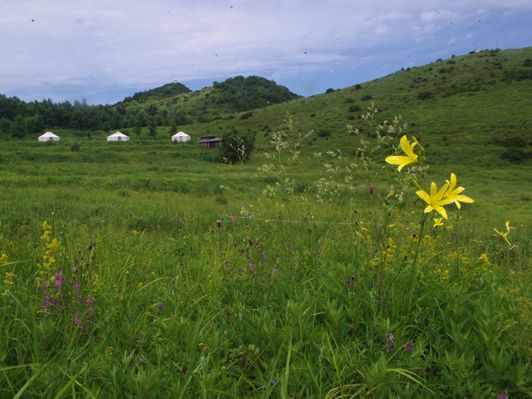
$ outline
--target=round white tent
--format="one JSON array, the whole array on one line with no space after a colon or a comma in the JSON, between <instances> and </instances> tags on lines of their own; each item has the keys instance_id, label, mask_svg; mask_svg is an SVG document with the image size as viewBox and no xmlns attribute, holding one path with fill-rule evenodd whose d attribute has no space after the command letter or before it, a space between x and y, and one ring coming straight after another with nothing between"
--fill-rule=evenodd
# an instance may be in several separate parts
<instances>
[{"instance_id":1,"label":"round white tent","mask_svg":"<svg viewBox=\"0 0 532 399\"><path fill-rule=\"evenodd\" d=\"M46 132L37 138L39 142L60 141L60 137L51 132L47 131L49 132Z\"/></svg>"},{"instance_id":2,"label":"round white tent","mask_svg":"<svg viewBox=\"0 0 532 399\"><path fill-rule=\"evenodd\" d=\"M110 142L117 142L128 141L129 139L130 138L126 135L118 131L114 133L107 137L107 141Z\"/></svg>"},{"instance_id":3,"label":"round white tent","mask_svg":"<svg viewBox=\"0 0 532 399\"><path fill-rule=\"evenodd\" d=\"M171 139L174 142L187 142L191 139L189 135L181 131L172 136Z\"/></svg>"}]
</instances>

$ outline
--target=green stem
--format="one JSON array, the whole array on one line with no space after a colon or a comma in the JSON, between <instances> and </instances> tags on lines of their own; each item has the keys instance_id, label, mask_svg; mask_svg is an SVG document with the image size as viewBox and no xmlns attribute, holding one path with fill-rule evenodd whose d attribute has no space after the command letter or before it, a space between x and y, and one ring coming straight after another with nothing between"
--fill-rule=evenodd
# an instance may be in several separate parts
<instances>
[{"instance_id":1,"label":"green stem","mask_svg":"<svg viewBox=\"0 0 532 399\"><path fill-rule=\"evenodd\" d=\"M411 285L409 296L408 305L408 312L410 312L412 308L413 295L415 287L417 286L418 268L418 264L417 263L419 252L424 234L424 229L426 222L428 214L424 214L420 224L420 230L416 247L415 255L414 256L411 267L412 268Z\"/></svg>"}]
</instances>

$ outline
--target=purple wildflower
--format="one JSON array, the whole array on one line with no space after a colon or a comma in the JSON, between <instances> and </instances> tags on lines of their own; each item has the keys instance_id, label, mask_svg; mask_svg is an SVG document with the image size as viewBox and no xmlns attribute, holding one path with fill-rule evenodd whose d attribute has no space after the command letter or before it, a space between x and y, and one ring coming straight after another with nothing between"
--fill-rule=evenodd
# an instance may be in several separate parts
<instances>
[{"instance_id":1,"label":"purple wildflower","mask_svg":"<svg viewBox=\"0 0 532 399\"><path fill-rule=\"evenodd\" d=\"M44 297L43 302L43 307L45 310L49 309L52 305L53 300L52 296L48 295Z\"/></svg>"},{"instance_id":2,"label":"purple wildflower","mask_svg":"<svg viewBox=\"0 0 532 399\"><path fill-rule=\"evenodd\" d=\"M393 349L396 338L393 334L394 333L388 333L387 336L387 348L386 346L387 352L391 352Z\"/></svg>"},{"instance_id":3,"label":"purple wildflower","mask_svg":"<svg viewBox=\"0 0 532 399\"><path fill-rule=\"evenodd\" d=\"M278 383L278 379L276 378L275 377L272 381L272 382L274 385Z\"/></svg>"},{"instance_id":4,"label":"purple wildflower","mask_svg":"<svg viewBox=\"0 0 532 399\"><path fill-rule=\"evenodd\" d=\"M92 306L94 305L93 297L91 295L86 301L87 305Z\"/></svg>"},{"instance_id":5,"label":"purple wildflower","mask_svg":"<svg viewBox=\"0 0 532 399\"><path fill-rule=\"evenodd\" d=\"M505 392L500 392L498 393L497 394L497 398L500 399L508 399L508 397Z\"/></svg>"},{"instance_id":6,"label":"purple wildflower","mask_svg":"<svg viewBox=\"0 0 532 399\"><path fill-rule=\"evenodd\" d=\"M75 322L73 323L79 326L81 323L81 319L79 314L75 314L77 315L75 316L73 321Z\"/></svg>"},{"instance_id":7,"label":"purple wildflower","mask_svg":"<svg viewBox=\"0 0 532 399\"><path fill-rule=\"evenodd\" d=\"M346 280L346 285L350 288L352 287L355 280L356 280L356 277L353 273L350 278Z\"/></svg>"},{"instance_id":8,"label":"purple wildflower","mask_svg":"<svg viewBox=\"0 0 532 399\"><path fill-rule=\"evenodd\" d=\"M252 262L251 261L248 265L248 269L250 273L254 274L256 271L256 264Z\"/></svg>"},{"instance_id":9,"label":"purple wildflower","mask_svg":"<svg viewBox=\"0 0 532 399\"><path fill-rule=\"evenodd\" d=\"M79 290L81 286L80 282L79 281L74 284L74 289Z\"/></svg>"},{"instance_id":10,"label":"purple wildflower","mask_svg":"<svg viewBox=\"0 0 532 399\"><path fill-rule=\"evenodd\" d=\"M64 282L64 276L62 275L60 270L58 270L55 274L55 283L54 288L57 292L58 291L61 289L62 285Z\"/></svg>"},{"instance_id":11,"label":"purple wildflower","mask_svg":"<svg viewBox=\"0 0 532 399\"><path fill-rule=\"evenodd\" d=\"M160 311L163 311L164 307L164 304L162 303L158 303L157 305Z\"/></svg>"},{"instance_id":12,"label":"purple wildflower","mask_svg":"<svg viewBox=\"0 0 532 399\"><path fill-rule=\"evenodd\" d=\"M405 350L408 352L412 352L413 348L413 343L411 342L407 342L407 344L405 346Z\"/></svg>"},{"instance_id":13,"label":"purple wildflower","mask_svg":"<svg viewBox=\"0 0 532 399\"><path fill-rule=\"evenodd\" d=\"M224 266L226 270L230 270L231 268L231 264L229 260L225 260L224 262Z\"/></svg>"}]
</instances>

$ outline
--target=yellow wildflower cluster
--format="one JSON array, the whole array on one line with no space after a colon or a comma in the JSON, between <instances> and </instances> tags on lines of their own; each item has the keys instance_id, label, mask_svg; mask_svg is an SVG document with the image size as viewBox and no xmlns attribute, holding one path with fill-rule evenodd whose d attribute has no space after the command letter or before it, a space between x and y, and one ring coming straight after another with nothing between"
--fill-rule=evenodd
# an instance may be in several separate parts
<instances>
[{"instance_id":1,"label":"yellow wildflower cluster","mask_svg":"<svg viewBox=\"0 0 532 399\"><path fill-rule=\"evenodd\" d=\"M40 284L45 281L51 279L53 283L53 276L50 277L50 271L54 271L53 270L56 264L56 258L55 256L59 248L59 245L57 239L51 237L52 232L52 228L48 222L44 221L42 224L43 231L40 239L46 242L45 252L42 257L42 261L37 263L37 267L39 271L37 278L37 283Z\"/></svg>"},{"instance_id":2,"label":"yellow wildflower cluster","mask_svg":"<svg viewBox=\"0 0 532 399\"><path fill-rule=\"evenodd\" d=\"M15 273L11 272L7 272L4 274L4 278L3 283L4 289L2 293L2 296L6 296L10 293L10 288L14 285L14 281L16 277Z\"/></svg>"},{"instance_id":3,"label":"yellow wildflower cluster","mask_svg":"<svg viewBox=\"0 0 532 399\"><path fill-rule=\"evenodd\" d=\"M0 265L7 263L9 259L8 255L5 253L1 253L0 256Z\"/></svg>"},{"instance_id":4,"label":"yellow wildflower cluster","mask_svg":"<svg viewBox=\"0 0 532 399\"><path fill-rule=\"evenodd\" d=\"M461 194L466 188L457 185L457 176L453 173L451 173L450 179L445 182L439 190L435 182L431 183L429 192L423 190L415 180L413 181L419 189L415 194L427 204L424 210L425 213L437 212L442 218L434 218L434 227L438 227L443 225L442 219L449 219L445 207L445 206L454 203L459 210L461 207L461 203L474 203L473 199L465 195ZM405 134L400 138L400 147L406 155L402 156L393 155L386 157L385 161L390 164L397 165L400 172L404 166L419 162L419 156L414 153L414 147L419 144L415 137L412 138L412 145Z\"/></svg>"},{"instance_id":5,"label":"yellow wildflower cluster","mask_svg":"<svg viewBox=\"0 0 532 399\"><path fill-rule=\"evenodd\" d=\"M52 233L52 228L50 224L45 220L42 224L42 229L43 231L41 236L40 239L44 241L48 241Z\"/></svg>"}]
</instances>

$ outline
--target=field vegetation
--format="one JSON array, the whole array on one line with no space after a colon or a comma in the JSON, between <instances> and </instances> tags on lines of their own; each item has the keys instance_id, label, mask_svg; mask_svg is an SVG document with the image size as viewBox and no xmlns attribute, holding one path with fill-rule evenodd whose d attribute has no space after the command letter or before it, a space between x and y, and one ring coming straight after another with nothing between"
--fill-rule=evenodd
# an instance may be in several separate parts
<instances>
[{"instance_id":1,"label":"field vegetation","mask_svg":"<svg viewBox=\"0 0 532 399\"><path fill-rule=\"evenodd\" d=\"M33 138L1 141L0 154L0 398L80 397L319 398L529 398L531 382L530 207L531 82L526 64L531 49L476 53L401 72L379 80L310 98L300 98L280 104L227 114L221 120L177 126L192 135L193 143L170 143L171 125L143 126L126 143L106 143L106 130L55 129L63 139L56 143L39 143ZM218 150L201 148L196 143L204 133L254 138L252 156L224 163ZM173 97L171 88L148 100L157 110ZM126 106L141 106L133 96ZM486 83L493 71L495 83Z\"/></svg>"}]
</instances>

